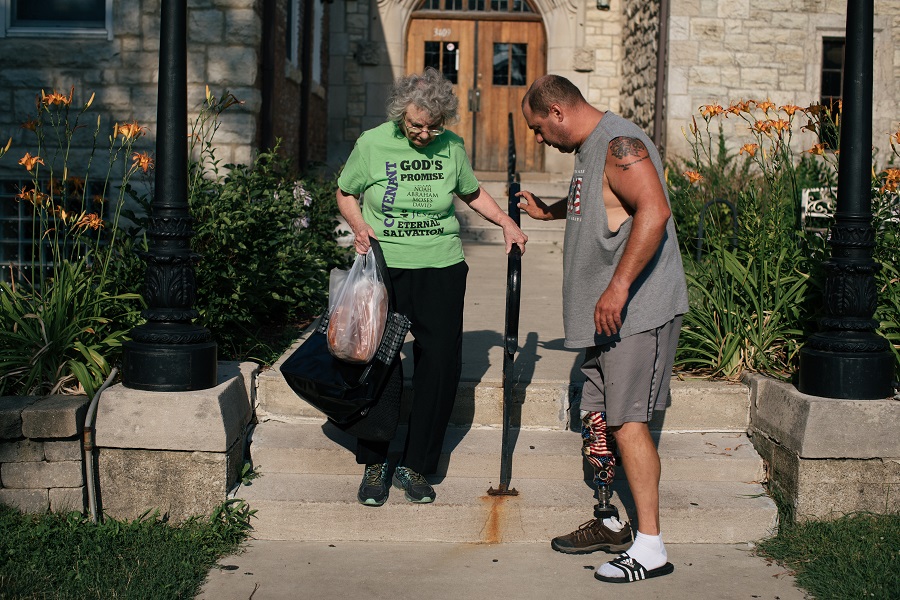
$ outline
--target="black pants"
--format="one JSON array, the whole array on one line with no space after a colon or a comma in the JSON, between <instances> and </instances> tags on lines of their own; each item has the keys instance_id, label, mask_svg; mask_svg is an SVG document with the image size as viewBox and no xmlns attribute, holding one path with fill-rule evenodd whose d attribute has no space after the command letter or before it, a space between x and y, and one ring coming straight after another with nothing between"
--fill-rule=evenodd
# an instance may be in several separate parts
<instances>
[{"instance_id":1,"label":"black pants","mask_svg":"<svg viewBox=\"0 0 900 600\"><path fill-rule=\"evenodd\" d=\"M393 293L393 306L396 311L407 316L412 322L410 331L414 338L413 351L414 368L413 379L413 399L404 451L400 464L420 473L426 474L435 472L455 399L461 371L462 326L465 290L468 267L465 261L448 267L417 269L389 268ZM386 459L390 443L358 439L355 459L361 464L383 463Z\"/></svg>"}]
</instances>

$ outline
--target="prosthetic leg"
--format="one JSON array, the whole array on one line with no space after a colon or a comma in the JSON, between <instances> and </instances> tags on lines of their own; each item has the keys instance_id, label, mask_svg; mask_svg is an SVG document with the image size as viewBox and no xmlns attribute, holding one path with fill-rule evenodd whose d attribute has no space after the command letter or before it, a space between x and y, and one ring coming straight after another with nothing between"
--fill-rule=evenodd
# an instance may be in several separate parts
<instances>
[{"instance_id":1,"label":"prosthetic leg","mask_svg":"<svg viewBox=\"0 0 900 600\"><path fill-rule=\"evenodd\" d=\"M611 446L608 442L605 414L601 412L586 412L582 418L583 454L594 468L594 480L597 490L598 503L594 510L594 518L578 527L574 532L551 539L551 546L554 550L569 554L583 554L600 550L613 553L623 552L631 546L634 538L630 524L620 522L618 509L610 503L611 495L610 485L613 479L616 460Z\"/></svg>"},{"instance_id":2,"label":"prosthetic leg","mask_svg":"<svg viewBox=\"0 0 900 600\"><path fill-rule=\"evenodd\" d=\"M594 509L594 518L603 519L609 517L619 518L618 508L610 503L611 495L610 486L614 477L616 461L613 449L615 439L607 437L607 426L604 412L586 412L582 418L583 455L594 468L594 477L593 481L596 487L596 495L598 502Z\"/></svg>"}]
</instances>

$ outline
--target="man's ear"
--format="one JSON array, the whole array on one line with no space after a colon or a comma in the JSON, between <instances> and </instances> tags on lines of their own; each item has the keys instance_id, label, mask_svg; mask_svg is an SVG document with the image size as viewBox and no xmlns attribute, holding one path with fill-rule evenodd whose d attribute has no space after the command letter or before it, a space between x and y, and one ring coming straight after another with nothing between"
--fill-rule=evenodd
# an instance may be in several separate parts
<instances>
[{"instance_id":1,"label":"man's ear","mask_svg":"<svg viewBox=\"0 0 900 600\"><path fill-rule=\"evenodd\" d=\"M563 119L563 111L561 106L556 103L552 103L549 108L548 116L560 123Z\"/></svg>"}]
</instances>

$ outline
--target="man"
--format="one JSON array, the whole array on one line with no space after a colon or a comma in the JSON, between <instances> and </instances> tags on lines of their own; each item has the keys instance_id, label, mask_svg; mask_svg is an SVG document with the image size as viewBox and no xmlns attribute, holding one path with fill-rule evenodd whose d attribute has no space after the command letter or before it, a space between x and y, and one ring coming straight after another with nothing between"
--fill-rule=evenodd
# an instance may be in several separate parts
<instances>
[{"instance_id":1,"label":"man","mask_svg":"<svg viewBox=\"0 0 900 600\"><path fill-rule=\"evenodd\" d=\"M576 86L564 77L549 74L533 82L521 103L524 116L537 141L566 153L575 152L575 166L568 197L549 206L528 191L519 192L521 208L534 219L545 220L567 218L564 254L563 304L566 347L586 349L582 370L586 376L581 404L585 456L594 467L602 509L616 461L606 439L610 432L619 452L635 504L638 528L632 544L630 527L605 511L570 534L553 539L553 549L569 553L628 550L617 558L598 567L595 578L611 582L629 582L672 573L660 532L659 511L660 460L648 426L654 410L663 410L667 404L672 366L682 318L688 307L686 284L658 151L638 126L610 112L603 112L588 104Z\"/></svg>"}]
</instances>

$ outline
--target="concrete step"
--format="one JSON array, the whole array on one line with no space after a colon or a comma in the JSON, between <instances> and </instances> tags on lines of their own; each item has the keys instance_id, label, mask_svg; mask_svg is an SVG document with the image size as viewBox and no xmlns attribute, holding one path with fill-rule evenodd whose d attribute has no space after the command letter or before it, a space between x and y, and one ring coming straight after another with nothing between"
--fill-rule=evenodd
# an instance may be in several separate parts
<instances>
[{"instance_id":1,"label":"concrete step","mask_svg":"<svg viewBox=\"0 0 900 600\"><path fill-rule=\"evenodd\" d=\"M594 502L589 472L578 458L581 442L579 434L570 431L526 429L514 430L512 486L521 493L515 497L491 497L486 490L498 486L501 431L497 428L449 428L438 473L430 479L436 485L437 501L429 507L406 503L401 492L394 490L386 506L376 509L357 504L356 491L363 471L353 458L354 439L322 420L294 419L285 421L263 420L254 429L250 449L254 466L261 476L234 492L257 510L254 536L258 539L355 541L538 542L571 530L590 517ZM673 543L733 543L755 540L770 534L778 511L759 483L763 473L761 461L744 433L681 433L663 432L656 435L662 460L661 513L667 540ZM629 511L633 504L621 468L613 487L615 504ZM399 457L400 445L392 448L393 462ZM418 525L426 517L428 527Z\"/></svg>"},{"instance_id":2,"label":"concrete step","mask_svg":"<svg viewBox=\"0 0 900 600\"><path fill-rule=\"evenodd\" d=\"M402 493L394 488L387 503L379 508L361 506L355 499L360 476L325 474L268 473L262 468L263 476L237 491L236 496L245 500L256 512L253 538L267 540L390 541L418 542L425 541L483 543L516 542L545 542L558 535L569 532L591 517L592 490L585 482L553 479L518 479L513 482L519 496L489 496L486 491L498 481L483 477L445 477L436 485L437 499L432 505L417 505L405 501ZM756 540L772 534L777 510L758 483L665 481L660 484L662 524L667 543L736 543ZM620 507L633 506L624 482L614 482L614 501Z\"/></svg>"},{"instance_id":3,"label":"concrete step","mask_svg":"<svg viewBox=\"0 0 900 600\"><path fill-rule=\"evenodd\" d=\"M652 430L741 432L746 431L749 420L749 391L745 385L701 380L672 380L672 405L664 412L657 412L651 422ZM577 430L579 418L569 419L571 409L576 416L579 409L581 384L558 380L518 381L514 390L514 404L512 408L512 422L514 426L570 429L573 420ZM463 426L498 425L502 423L503 392L502 379L485 378L479 381L462 381L459 386L451 423ZM257 380L257 407L263 414L302 417L322 417L321 413L290 389L279 370L280 365L303 342L303 337L272 367L259 373ZM411 382L407 379L404 392L404 410L408 410L412 397ZM412 373L409 361L411 343L404 348L404 373Z\"/></svg>"},{"instance_id":4,"label":"concrete step","mask_svg":"<svg viewBox=\"0 0 900 600\"><path fill-rule=\"evenodd\" d=\"M282 473L335 474L358 476L361 472L354 458L355 439L326 421L311 419L290 422L266 421L253 431L251 450L254 464L267 474ZM762 461L745 433L680 433L664 431L655 434L662 462L662 479L673 481L760 481L764 474ZM514 480L524 479L589 480L592 476L579 459L582 441L579 433L562 430L530 429L512 429L511 436L513 453L512 476ZM450 427L447 433L437 475L444 477L477 477L489 480L499 474L502 429L492 427L470 428ZM392 458L399 459L406 428L401 428L391 449ZM624 479L624 470L619 468L616 476Z\"/></svg>"}]
</instances>

